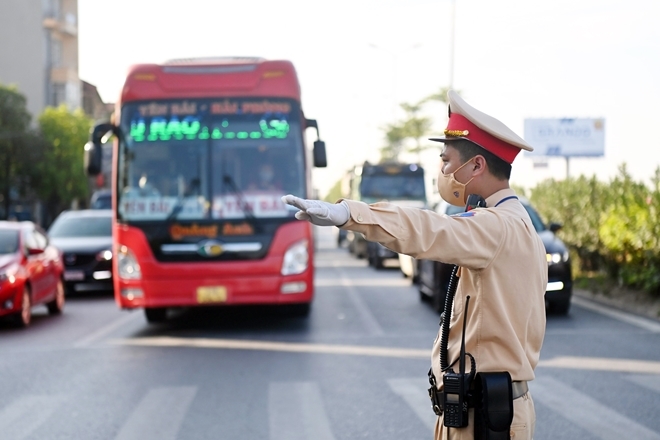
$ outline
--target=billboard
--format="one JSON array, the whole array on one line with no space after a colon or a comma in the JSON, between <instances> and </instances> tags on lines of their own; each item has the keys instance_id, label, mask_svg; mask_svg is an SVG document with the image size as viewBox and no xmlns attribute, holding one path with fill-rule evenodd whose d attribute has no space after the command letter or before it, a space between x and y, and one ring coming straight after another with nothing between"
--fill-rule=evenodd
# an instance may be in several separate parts
<instances>
[{"instance_id":1,"label":"billboard","mask_svg":"<svg viewBox=\"0 0 660 440\"><path fill-rule=\"evenodd\" d=\"M603 118L563 118L559 119L525 119L524 126L524 139L535 148L533 152L525 152L525 156L549 156L572 157L600 157L604 155L605 132L604 128L605 122Z\"/></svg>"}]
</instances>

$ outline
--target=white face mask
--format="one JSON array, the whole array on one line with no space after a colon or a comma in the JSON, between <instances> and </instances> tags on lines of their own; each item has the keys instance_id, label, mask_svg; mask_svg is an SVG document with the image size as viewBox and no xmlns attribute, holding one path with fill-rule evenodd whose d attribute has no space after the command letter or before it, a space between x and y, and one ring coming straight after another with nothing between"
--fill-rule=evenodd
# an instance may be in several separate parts
<instances>
[{"instance_id":1,"label":"white face mask","mask_svg":"<svg viewBox=\"0 0 660 440\"><path fill-rule=\"evenodd\" d=\"M473 179L472 177L467 183L460 183L455 178L455 173L472 161L472 158L450 174L441 174L438 179L437 184L438 190L442 198L447 202L455 206L464 206L466 202L465 192L467 184L469 184Z\"/></svg>"}]
</instances>

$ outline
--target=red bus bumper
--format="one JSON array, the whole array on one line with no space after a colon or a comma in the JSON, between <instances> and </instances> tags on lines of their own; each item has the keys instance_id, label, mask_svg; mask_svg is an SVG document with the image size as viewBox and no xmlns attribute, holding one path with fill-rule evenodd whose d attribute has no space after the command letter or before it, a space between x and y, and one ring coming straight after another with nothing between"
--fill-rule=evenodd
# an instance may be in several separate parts
<instances>
[{"instance_id":1,"label":"red bus bumper","mask_svg":"<svg viewBox=\"0 0 660 440\"><path fill-rule=\"evenodd\" d=\"M156 260L147 245L146 237L139 229L123 226L117 230L118 246L126 245L135 253L142 271L142 278L138 280L122 280L117 274L115 258L113 271L115 288L115 300L120 308L178 307L201 306L290 304L311 303L314 295L313 240L310 227L304 222L295 222L281 227L275 235L268 254L264 259L239 261L162 263ZM288 247L302 240L307 240L308 262L307 268L303 273L292 275L280 275L284 254Z\"/></svg>"}]
</instances>

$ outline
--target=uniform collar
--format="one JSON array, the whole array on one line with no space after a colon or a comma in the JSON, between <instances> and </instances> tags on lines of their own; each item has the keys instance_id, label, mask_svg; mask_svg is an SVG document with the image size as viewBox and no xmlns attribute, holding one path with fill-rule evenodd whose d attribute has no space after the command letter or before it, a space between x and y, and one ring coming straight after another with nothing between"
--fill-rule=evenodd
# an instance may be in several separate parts
<instances>
[{"instance_id":1,"label":"uniform collar","mask_svg":"<svg viewBox=\"0 0 660 440\"><path fill-rule=\"evenodd\" d=\"M507 188L496 192L487 198L486 201L487 207L494 207L501 201L507 198L512 197L516 197L515 191L509 188Z\"/></svg>"}]
</instances>

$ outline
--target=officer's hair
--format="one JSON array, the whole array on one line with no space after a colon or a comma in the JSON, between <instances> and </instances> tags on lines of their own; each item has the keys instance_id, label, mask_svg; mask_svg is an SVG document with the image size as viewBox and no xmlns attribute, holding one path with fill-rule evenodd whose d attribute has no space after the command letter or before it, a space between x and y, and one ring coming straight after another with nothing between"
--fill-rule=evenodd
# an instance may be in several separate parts
<instances>
[{"instance_id":1,"label":"officer's hair","mask_svg":"<svg viewBox=\"0 0 660 440\"><path fill-rule=\"evenodd\" d=\"M476 156L480 155L484 157L488 166L490 173L495 177L501 180L509 180L510 178L512 168L510 164L478 145L468 140L457 140L450 144L458 150L461 161L464 163Z\"/></svg>"}]
</instances>

